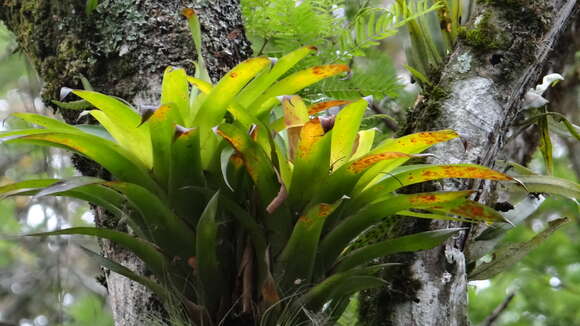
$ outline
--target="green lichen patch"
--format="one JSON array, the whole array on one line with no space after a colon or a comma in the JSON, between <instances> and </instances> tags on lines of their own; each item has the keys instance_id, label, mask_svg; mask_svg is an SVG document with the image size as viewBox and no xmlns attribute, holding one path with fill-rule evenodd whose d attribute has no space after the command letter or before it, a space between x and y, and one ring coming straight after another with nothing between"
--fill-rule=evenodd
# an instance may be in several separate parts
<instances>
[{"instance_id":1,"label":"green lichen patch","mask_svg":"<svg viewBox=\"0 0 580 326\"><path fill-rule=\"evenodd\" d=\"M470 29L466 28L461 28L459 32L459 37L464 40L465 43L477 50L483 50L481 51L503 49L509 45L509 40L506 34L506 32L500 29L498 24L490 11L488 11L476 18L473 28Z\"/></svg>"}]
</instances>

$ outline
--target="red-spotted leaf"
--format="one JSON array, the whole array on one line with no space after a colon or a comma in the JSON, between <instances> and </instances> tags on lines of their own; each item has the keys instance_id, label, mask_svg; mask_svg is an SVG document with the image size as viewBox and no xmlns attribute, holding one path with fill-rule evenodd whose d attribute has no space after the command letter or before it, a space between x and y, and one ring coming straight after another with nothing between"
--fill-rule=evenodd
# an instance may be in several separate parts
<instances>
[{"instance_id":1,"label":"red-spotted leaf","mask_svg":"<svg viewBox=\"0 0 580 326\"><path fill-rule=\"evenodd\" d=\"M474 201L468 200L459 200L461 201L446 203L441 205L437 205L429 207L429 210L450 214L477 221L494 222L507 222L511 224L511 222L505 219L498 211Z\"/></svg>"},{"instance_id":2,"label":"red-spotted leaf","mask_svg":"<svg viewBox=\"0 0 580 326\"><path fill-rule=\"evenodd\" d=\"M319 102L308 107L308 113L309 115L313 115L327 110L333 107L340 106L352 103L352 101L346 100L333 100L331 101Z\"/></svg>"},{"instance_id":3,"label":"red-spotted leaf","mask_svg":"<svg viewBox=\"0 0 580 326\"><path fill-rule=\"evenodd\" d=\"M360 193L353 204L355 209L370 202L380 194L389 193L406 186L422 182L450 178L475 179L480 179L504 181L509 181L514 180L509 176L484 166L473 164L432 165L428 164L411 165L400 167L390 173L382 175L382 180Z\"/></svg>"},{"instance_id":4,"label":"red-spotted leaf","mask_svg":"<svg viewBox=\"0 0 580 326\"><path fill-rule=\"evenodd\" d=\"M388 139L374 148L370 153L379 153L387 151L396 152L400 152L408 154L416 154L421 152L438 143L444 142L458 137L459 135L454 130L443 130L437 131L417 133L394 139ZM389 161L382 164L378 164L367 171L365 175L358 181L355 192L358 193L376 182L385 174L390 172L395 168L405 163L408 159L401 159L396 162Z\"/></svg>"},{"instance_id":5,"label":"red-spotted leaf","mask_svg":"<svg viewBox=\"0 0 580 326\"><path fill-rule=\"evenodd\" d=\"M321 80L338 74L350 70L349 66L342 64L331 64L333 65L317 66L299 71L279 81L271 87L251 104L247 107L251 110L258 116L260 116L270 110L276 103L276 96L279 96L287 94L292 94Z\"/></svg>"}]
</instances>

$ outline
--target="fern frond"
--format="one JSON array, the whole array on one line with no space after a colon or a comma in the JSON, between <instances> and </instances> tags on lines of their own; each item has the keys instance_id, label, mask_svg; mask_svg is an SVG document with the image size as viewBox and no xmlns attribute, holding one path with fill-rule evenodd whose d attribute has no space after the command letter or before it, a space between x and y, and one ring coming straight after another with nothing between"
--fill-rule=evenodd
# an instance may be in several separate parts
<instances>
[{"instance_id":1,"label":"fern frond","mask_svg":"<svg viewBox=\"0 0 580 326\"><path fill-rule=\"evenodd\" d=\"M334 78L328 79L314 87L310 87L303 95L312 98L323 94L328 97L334 98L349 99L358 98L371 95L376 98L382 98L386 96L393 98L397 97L402 85L400 84L396 75L396 71L389 57L377 50L373 48L366 51L365 57L356 58L353 63L352 68L352 73L349 78L345 79Z\"/></svg>"},{"instance_id":2,"label":"fern frond","mask_svg":"<svg viewBox=\"0 0 580 326\"><path fill-rule=\"evenodd\" d=\"M436 2L432 6L428 0L424 0L416 3L412 2L408 5L407 1L403 1L393 4L389 9L375 8L364 8L356 15L350 27L342 32L339 37L340 50L339 55L344 56L356 56L361 55L363 49L379 45L379 41L395 35L401 27L413 22L418 18L443 7L442 2Z\"/></svg>"}]
</instances>

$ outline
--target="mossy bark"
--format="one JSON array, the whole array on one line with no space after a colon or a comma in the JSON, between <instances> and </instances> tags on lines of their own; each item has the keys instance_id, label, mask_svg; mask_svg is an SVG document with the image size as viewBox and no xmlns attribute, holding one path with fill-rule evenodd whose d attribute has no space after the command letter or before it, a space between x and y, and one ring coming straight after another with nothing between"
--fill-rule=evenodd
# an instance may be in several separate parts
<instances>
[{"instance_id":1,"label":"mossy bark","mask_svg":"<svg viewBox=\"0 0 580 326\"><path fill-rule=\"evenodd\" d=\"M204 46L204 56L212 79L217 79L236 64L251 55L251 49L245 35L239 8L239 0L202 1L122 0L100 0L97 8L89 14L85 13L85 0L0 0L0 18L17 37L21 51L29 57L44 83L42 97L49 106L51 100L58 99L61 87L82 88L79 76L84 75L96 90L122 98L137 105L154 105L158 103L163 70L170 65L183 67L192 72L194 67L191 61L197 57L186 22L180 13L183 8L190 7L196 10L201 20ZM106 278L114 315L117 325L142 325L142 317L160 312L158 303L143 287L111 272ZM103 240L102 249L104 254L132 269L145 273L144 265L132 254ZM106 173L93 163L79 157L74 157L75 166L84 174L106 177ZM96 211L97 226L119 228L124 228L102 212ZM69 122L77 122L78 112L64 110L61 115Z\"/></svg>"},{"instance_id":2,"label":"mossy bark","mask_svg":"<svg viewBox=\"0 0 580 326\"><path fill-rule=\"evenodd\" d=\"M466 162L482 164L493 167L497 159L506 159L518 162L526 159L536 146L536 142L528 141L517 147L506 144L507 135L513 123L522 117L520 107L524 94L540 80L553 55L551 51L577 14L579 5L575 0L481 0L472 21L464 31L456 47L441 70L440 79L433 88L434 94L427 91L423 100L409 112L405 133L427 130L455 129L463 138L435 147L431 152L437 156L429 161L438 164ZM462 226L470 229L434 250L396 256L395 261L404 263L400 270L391 269L386 279L390 285L379 291L361 296L361 319L363 325L429 325L462 326L469 325L467 314L467 278L471 247L475 245L473 240L485 227L438 221L432 223L407 219L401 229L404 233ZM444 191L469 188L480 190L476 199L490 203L497 196L493 184L486 182L466 182L452 181L443 184Z\"/></svg>"}]
</instances>

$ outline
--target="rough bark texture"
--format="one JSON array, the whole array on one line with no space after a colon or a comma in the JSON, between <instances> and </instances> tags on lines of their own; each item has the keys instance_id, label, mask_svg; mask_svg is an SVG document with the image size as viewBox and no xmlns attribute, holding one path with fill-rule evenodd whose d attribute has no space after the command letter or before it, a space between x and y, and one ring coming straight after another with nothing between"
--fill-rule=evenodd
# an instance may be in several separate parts
<instances>
[{"instance_id":1,"label":"rough bark texture","mask_svg":"<svg viewBox=\"0 0 580 326\"><path fill-rule=\"evenodd\" d=\"M39 74L44 81L43 98L47 104L58 98L60 87L81 88L79 76L84 75L96 90L123 98L137 105L156 105L158 101L163 70L170 65L183 67L191 71L194 67L191 61L196 55L186 21L180 14L183 8L190 7L197 11L201 21L206 62L212 78L217 79L236 64L250 55L251 50L243 29L238 0L197 1L127 0L100 0L97 9L89 15L84 14L86 1L76 0L0 0L0 18L17 37L21 50L30 58ZM139 319L159 310L159 304L143 287L111 272L106 279L116 325L141 325ZM142 262L128 252L104 240L101 244L103 254L134 270L145 272ZM107 175L98 166L77 156L74 164L85 175ZM123 229L117 222L100 211L95 211L97 226ZM77 122L77 112L62 112L67 122Z\"/></svg>"},{"instance_id":2,"label":"rough bark texture","mask_svg":"<svg viewBox=\"0 0 580 326\"><path fill-rule=\"evenodd\" d=\"M432 163L454 163L465 162L482 164L493 167L495 159L507 156L516 161L526 160L535 145L533 141L523 142L515 146L506 146L507 135L513 122L519 118L521 100L526 91L537 83L551 55L551 51L578 11L578 5L575 0L513 1L481 0L469 27L473 32L461 40L442 70L439 82L410 113L407 132L453 128L462 136L462 140L457 140L435 147L431 152L437 156ZM405 262L408 267L389 276L390 286L371 296L363 297L363 308L368 313L364 319L371 325L430 325L461 326L470 324L467 317L467 278L468 250L472 236L482 230L478 227L473 227L444 245L433 250L396 257L396 261ZM477 199L490 203L495 200L494 185L488 182L447 182L442 187L447 190L469 187L479 190ZM414 232L447 227L466 226L451 222L407 221L402 229L409 232Z\"/></svg>"}]
</instances>

